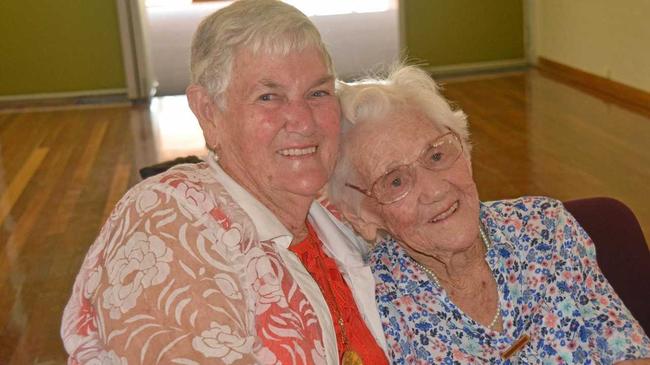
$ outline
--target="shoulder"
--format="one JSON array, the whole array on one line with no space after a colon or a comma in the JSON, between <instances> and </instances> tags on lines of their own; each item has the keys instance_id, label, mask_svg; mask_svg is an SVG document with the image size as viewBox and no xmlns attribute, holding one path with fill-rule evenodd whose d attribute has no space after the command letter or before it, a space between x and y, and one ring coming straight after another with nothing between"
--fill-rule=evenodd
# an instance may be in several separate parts
<instances>
[{"instance_id":1,"label":"shoulder","mask_svg":"<svg viewBox=\"0 0 650 365\"><path fill-rule=\"evenodd\" d=\"M398 252L398 243L391 235L387 235L377 240L377 241L370 251L368 261L370 265L380 264L384 266L392 265L393 263L398 261L399 252Z\"/></svg>"},{"instance_id":2,"label":"shoulder","mask_svg":"<svg viewBox=\"0 0 650 365\"><path fill-rule=\"evenodd\" d=\"M139 238L142 234L162 240L173 251L187 251L188 239L199 245L207 243L223 242L227 247L234 248L242 239L254 237L255 228L248 217L217 180L213 172L206 163L179 165L165 172L142 181L129 190L117 204L102 227L86 260L93 260L91 256L101 255L107 259L113 256L120 247L127 246L137 234Z\"/></svg>"},{"instance_id":3,"label":"shoulder","mask_svg":"<svg viewBox=\"0 0 650 365\"><path fill-rule=\"evenodd\" d=\"M487 211L495 218L523 218L528 216L541 215L539 216L555 215L557 211L565 210L562 204L559 200L542 196L525 196L519 198L513 199L490 201L482 203L482 211Z\"/></svg>"},{"instance_id":4,"label":"shoulder","mask_svg":"<svg viewBox=\"0 0 650 365\"><path fill-rule=\"evenodd\" d=\"M166 194L173 195L177 198L188 197L187 194L178 194L185 193L189 190L201 192L221 187L216 178L215 174L206 163L200 163L198 164L190 164L178 165L160 174L156 175L144 180L132 188L127 195L140 193L144 191L159 191Z\"/></svg>"},{"instance_id":5,"label":"shoulder","mask_svg":"<svg viewBox=\"0 0 650 365\"><path fill-rule=\"evenodd\" d=\"M405 271L404 264L404 254L396 240L392 237L388 235L378 241L369 253L369 258L368 262L377 284L376 288L379 292L388 291L394 291L399 279L394 273Z\"/></svg>"},{"instance_id":6,"label":"shoulder","mask_svg":"<svg viewBox=\"0 0 650 365\"><path fill-rule=\"evenodd\" d=\"M552 249L547 245L552 244L565 223L567 214L561 202L555 199L539 196L526 196L515 199L493 201L481 203L481 218L491 236L496 243L505 241L519 250L527 251L533 248L544 250Z\"/></svg>"},{"instance_id":7,"label":"shoulder","mask_svg":"<svg viewBox=\"0 0 650 365\"><path fill-rule=\"evenodd\" d=\"M210 242L225 241L231 236L240 236L249 225L244 215L237 210L237 206L232 200L206 163L180 165L144 180L129 190L116 205L102 228L94 246L107 252L103 255L108 259L118 248L129 244L135 235L159 238L174 251L187 250L188 240L193 239L199 243L205 240ZM240 234L228 233L235 227Z\"/></svg>"},{"instance_id":8,"label":"shoulder","mask_svg":"<svg viewBox=\"0 0 650 365\"><path fill-rule=\"evenodd\" d=\"M109 219L114 219L124 215L127 208L134 208L137 215L151 214L162 205L173 206L186 216L195 218L211 212L217 207L222 206L233 205L227 192L217 179L214 173L206 162L196 164L185 164L176 166L162 173L144 180L134 186L122 197L113 210Z\"/></svg>"},{"instance_id":9,"label":"shoulder","mask_svg":"<svg viewBox=\"0 0 650 365\"><path fill-rule=\"evenodd\" d=\"M540 196L526 196L515 199L493 201L481 203L481 218L489 223L488 225L512 232L524 230L529 225L539 224L549 227L554 226L554 221L564 215L566 211L560 201L552 198Z\"/></svg>"}]
</instances>

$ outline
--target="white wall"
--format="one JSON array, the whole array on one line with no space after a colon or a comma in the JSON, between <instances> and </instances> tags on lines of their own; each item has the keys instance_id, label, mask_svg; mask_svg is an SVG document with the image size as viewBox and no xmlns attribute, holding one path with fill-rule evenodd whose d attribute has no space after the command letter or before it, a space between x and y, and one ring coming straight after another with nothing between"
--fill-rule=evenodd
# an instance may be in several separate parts
<instances>
[{"instance_id":1,"label":"white wall","mask_svg":"<svg viewBox=\"0 0 650 365\"><path fill-rule=\"evenodd\" d=\"M639 89L650 92L650 0L628 0L622 1L600 0L530 0L532 38L533 46L532 55L545 58Z\"/></svg>"}]
</instances>

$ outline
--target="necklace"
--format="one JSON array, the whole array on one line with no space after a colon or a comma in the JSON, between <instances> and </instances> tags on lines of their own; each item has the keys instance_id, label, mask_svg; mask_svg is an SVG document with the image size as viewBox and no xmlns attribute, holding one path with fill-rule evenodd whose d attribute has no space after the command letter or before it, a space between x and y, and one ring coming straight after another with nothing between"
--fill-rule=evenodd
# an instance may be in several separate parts
<instances>
[{"instance_id":1,"label":"necklace","mask_svg":"<svg viewBox=\"0 0 650 365\"><path fill-rule=\"evenodd\" d=\"M422 270L432 282L434 282L438 287L442 288L439 280L433 271L418 262L413 260L416 266ZM500 307L497 294L497 307L496 312L490 323L489 323L487 327L490 331L495 327L501 315L500 312ZM492 246L491 242L485 233L482 225L479 221L479 230L481 239L487 250Z\"/></svg>"},{"instance_id":2,"label":"necklace","mask_svg":"<svg viewBox=\"0 0 650 365\"><path fill-rule=\"evenodd\" d=\"M341 365L364 365L360 355L350 347L344 320L341 311L335 298L333 289L329 280L327 277L328 273L319 255L316 255L316 260L323 275L326 275L325 281L328 292L333 301L333 307L337 317L336 321L340 328L343 341L346 349L343 353L341 360ZM312 240L312 244L316 245L318 244Z\"/></svg>"}]
</instances>

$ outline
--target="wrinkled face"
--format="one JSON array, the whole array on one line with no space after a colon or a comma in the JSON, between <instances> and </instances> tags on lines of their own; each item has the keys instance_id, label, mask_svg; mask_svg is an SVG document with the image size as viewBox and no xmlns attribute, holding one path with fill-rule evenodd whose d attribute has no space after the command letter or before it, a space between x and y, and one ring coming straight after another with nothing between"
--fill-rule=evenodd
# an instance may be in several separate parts
<instances>
[{"instance_id":1,"label":"wrinkled face","mask_svg":"<svg viewBox=\"0 0 650 365\"><path fill-rule=\"evenodd\" d=\"M362 202L361 217L364 222L375 222L377 226L386 230L402 243L407 251L440 257L463 251L472 246L478 236L479 203L477 190L472 177L471 166L465 155L461 155L449 169L441 171L432 171L424 168L416 162L414 166L416 181L410 193L403 199L393 203L384 205L378 204L375 199L366 196ZM415 162L428 144L448 131L438 127L418 111L408 109L388 114L382 121L360 124L350 136L348 153L352 153L352 161L359 171L362 181L357 182L368 188L376 179L399 165L409 164Z\"/></svg>"},{"instance_id":2,"label":"wrinkled face","mask_svg":"<svg viewBox=\"0 0 650 365\"><path fill-rule=\"evenodd\" d=\"M231 81L225 94L226 110L222 114L217 125L217 147L220 165L239 182L264 201L285 199L289 193L312 198L326 182L334 166L338 145L340 106L334 92L334 78L327 69L320 51L312 48L284 56L265 54L253 55L249 50L241 50L236 53L233 65Z\"/></svg>"}]
</instances>

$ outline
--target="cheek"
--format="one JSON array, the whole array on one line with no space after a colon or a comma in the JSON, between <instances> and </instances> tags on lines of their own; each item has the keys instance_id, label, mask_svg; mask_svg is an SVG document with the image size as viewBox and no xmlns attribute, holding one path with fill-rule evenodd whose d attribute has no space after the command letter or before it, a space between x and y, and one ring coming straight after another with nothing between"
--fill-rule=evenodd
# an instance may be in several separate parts
<instances>
[{"instance_id":1,"label":"cheek","mask_svg":"<svg viewBox=\"0 0 650 365\"><path fill-rule=\"evenodd\" d=\"M338 116L328 120L324 122L319 123L319 133L322 137L323 141L326 142L328 148L332 148L337 149L338 147L340 135L340 125L339 121Z\"/></svg>"},{"instance_id":2,"label":"cheek","mask_svg":"<svg viewBox=\"0 0 650 365\"><path fill-rule=\"evenodd\" d=\"M327 105L322 105L315 107L313 111L315 119L324 135L333 135L338 136L340 132L340 114L341 116L340 108L337 101L336 103L331 103Z\"/></svg>"},{"instance_id":3,"label":"cheek","mask_svg":"<svg viewBox=\"0 0 650 365\"><path fill-rule=\"evenodd\" d=\"M417 219L417 209L414 207L409 207L404 204L403 206L384 208L382 211L381 217L386 224L389 230L401 236L405 233L412 231L416 227Z\"/></svg>"},{"instance_id":4,"label":"cheek","mask_svg":"<svg viewBox=\"0 0 650 365\"><path fill-rule=\"evenodd\" d=\"M471 170L469 169L467 165L459 164L452 170L450 170L449 182L453 185L457 187L464 195L471 197L477 197L477 188L472 176Z\"/></svg>"},{"instance_id":5,"label":"cheek","mask_svg":"<svg viewBox=\"0 0 650 365\"><path fill-rule=\"evenodd\" d=\"M272 146L273 142L279 131L280 127L278 123L270 117L266 118L258 115L255 119L249 119L245 126L238 129L238 132L241 137L241 143L246 146L246 149L252 151L259 151L264 148Z\"/></svg>"},{"instance_id":6,"label":"cheek","mask_svg":"<svg viewBox=\"0 0 650 365\"><path fill-rule=\"evenodd\" d=\"M317 118L317 122L320 130L320 135L322 136L321 145L323 147L324 157L323 159L326 166L327 166L332 170L335 164L338 152L340 135L340 122L339 113L330 111L326 115L321 118Z\"/></svg>"},{"instance_id":7,"label":"cheek","mask_svg":"<svg viewBox=\"0 0 650 365\"><path fill-rule=\"evenodd\" d=\"M478 203L478 192L477 187L474 181L473 181L470 176L469 182L468 180L464 185L461 186L462 191L464 192L465 196L469 198L469 199L476 200L477 205Z\"/></svg>"}]
</instances>

